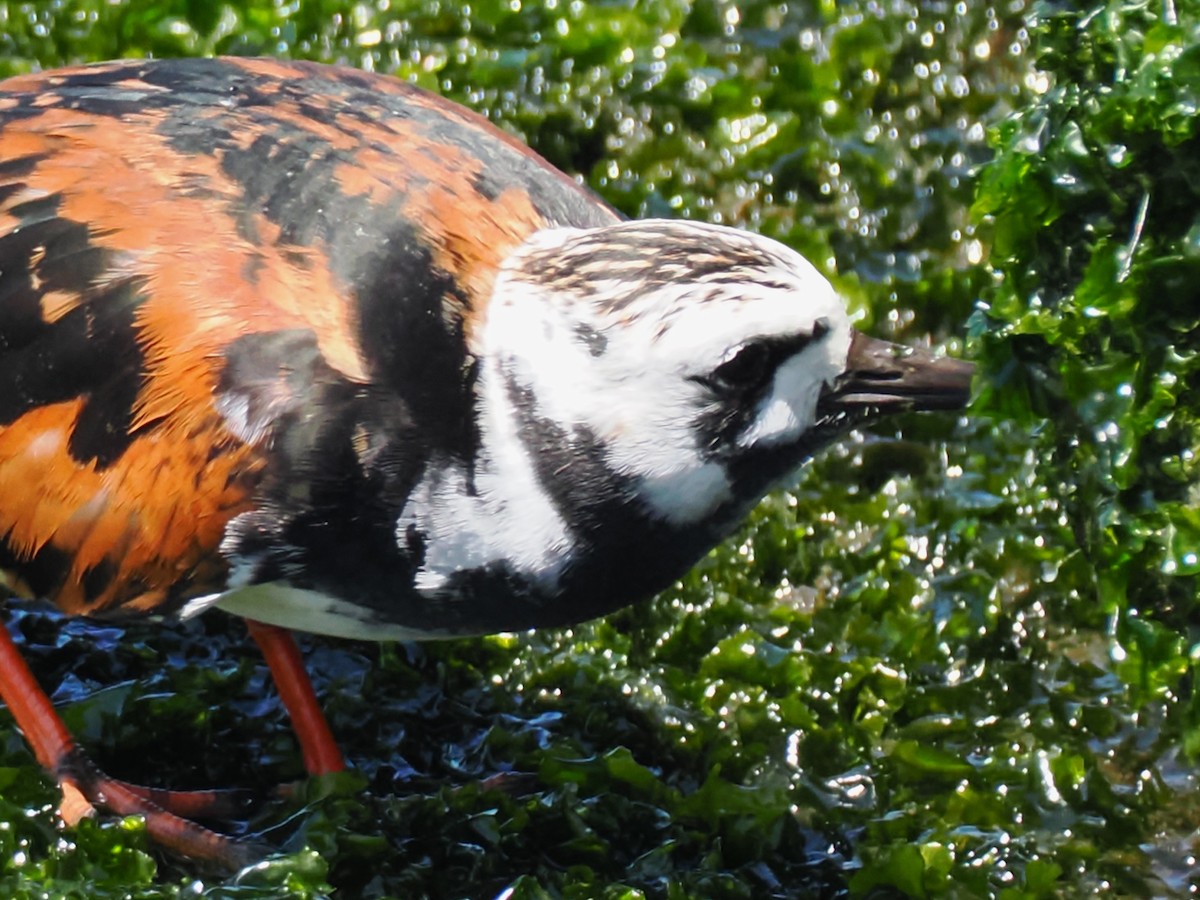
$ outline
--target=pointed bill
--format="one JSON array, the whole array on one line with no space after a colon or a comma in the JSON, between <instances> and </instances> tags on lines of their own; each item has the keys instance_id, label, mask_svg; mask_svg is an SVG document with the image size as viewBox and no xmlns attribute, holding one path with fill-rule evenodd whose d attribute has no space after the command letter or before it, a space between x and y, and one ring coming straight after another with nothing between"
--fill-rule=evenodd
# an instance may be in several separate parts
<instances>
[{"instance_id":1,"label":"pointed bill","mask_svg":"<svg viewBox=\"0 0 1200 900\"><path fill-rule=\"evenodd\" d=\"M885 412L908 410L952 410L967 406L974 369L972 363L870 337L853 330L845 371L823 393L818 407L825 413L850 412L870 407Z\"/></svg>"}]
</instances>

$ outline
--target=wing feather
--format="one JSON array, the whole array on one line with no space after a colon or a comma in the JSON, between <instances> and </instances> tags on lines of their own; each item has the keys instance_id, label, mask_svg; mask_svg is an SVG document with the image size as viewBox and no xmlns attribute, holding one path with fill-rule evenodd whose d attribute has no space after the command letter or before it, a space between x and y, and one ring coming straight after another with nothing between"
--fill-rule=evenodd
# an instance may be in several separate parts
<instances>
[{"instance_id":1,"label":"wing feather","mask_svg":"<svg viewBox=\"0 0 1200 900\"><path fill-rule=\"evenodd\" d=\"M8 583L53 600L69 612L96 614L123 609L173 610L189 599L222 590L239 551L278 560L282 541L292 571L320 552L318 528L341 516L338 535L356 534L364 520L384 529L420 466L432 453L473 453L472 333L503 257L534 231L548 225L588 226L616 220L611 210L481 117L392 79L307 64L250 60L182 60L104 64L13 78L0 84L0 570ZM279 577L279 564L265 567L262 577Z\"/></svg>"}]
</instances>

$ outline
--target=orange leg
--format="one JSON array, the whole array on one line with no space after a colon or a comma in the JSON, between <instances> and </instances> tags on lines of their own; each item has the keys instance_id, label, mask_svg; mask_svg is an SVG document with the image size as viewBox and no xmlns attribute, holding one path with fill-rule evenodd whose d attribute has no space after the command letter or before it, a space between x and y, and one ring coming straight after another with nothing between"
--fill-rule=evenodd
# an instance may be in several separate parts
<instances>
[{"instance_id":1,"label":"orange leg","mask_svg":"<svg viewBox=\"0 0 1200 900\"><path fill-rule=\"evenodd\" d=\"M63 790L64 800L61 812L68 824L73 824L99 806L121 815L143 815L148 833L156 842L188 857L208 860L233 868L240 868L261 856L261 849L218 834L164 809L159 801L203 806L210 795L204 793L170 792L136 787L104 775L82 753L28 667L6 628L0 623L0 695L26 737L39 763L55 777Z\"/></svg>"},{"instance_id":2,"label":"orange leg","mask_svg":"<svg viewBox=\"0 0 1200 900\"><path fill-rule=\"evenodd\" d=\"M253 804L254 796L248 791L233 789L211 789L184 791L142 786L110 778L111 783L122 785L130 792L149 804L160 807L176 816L188 819L232 820L243 816Z\"/></svg>"},{"instance_id":3,"label":"orange leg","mask_svg":"<svg viewBox=\"0 0 1200 900\"><path fill-rule=\"evenodd\" d=\"M246 623L250 633L261 649L301 746L306 771L313 776L345 770L346 764L322 711L307 673L299 650L290 631L246 618Z\"/></svg>"}]
</instances>

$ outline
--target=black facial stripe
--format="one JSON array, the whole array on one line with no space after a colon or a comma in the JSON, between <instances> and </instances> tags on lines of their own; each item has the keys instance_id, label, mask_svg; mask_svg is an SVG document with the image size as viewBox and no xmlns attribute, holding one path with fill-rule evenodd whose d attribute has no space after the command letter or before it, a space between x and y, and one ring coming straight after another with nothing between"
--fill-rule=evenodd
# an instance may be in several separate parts
<instances>
[{"instance_id":1,"label":"black facial stripe","mask_svg":"<svg viewBox=\"0 0 1200 900\"><path fill-rule=\"evenodd\" d=\"M799 334L783 337L774 337L766 338L762 341L771 351L777 368L786 360L802 352L811 345L823 339L829 332L831 328L826 318L819 318L814 322L812 331L807 334Z\"/></svg>"},{"instance_id":2,"label":"black facial stripe","mask_svg":"<svg viewBox=\"0 0 1200 900\"><path fill-rule=\"evenodd\" d=\"M509 402L517 421L517 431L533 464L540 483L569 529L575 533L601 531L600 510L616 498L632 498L635 485L611 470L605 459L605 447L590 430L576 425L569 433L559 423L538 414L532 389L519 383L510 373L504 373L505 387Z\"/></svg>"},{"instance_id":3,"label":"black facial stripe","mask_svg":"<svg viewBox=\"0 0 1200 900\"><path fill-rule=\"evenodd\" d=\"M726 471L733 484L733 492L739 496L762 496L782 478L795 469L836 438L855 427L870 415L844 412L837 415L818 419L795 443L773 445L763 448L745 449L725 460Z\"/></svg>"},{"instance_id":4,"label":"black facial stripe","mask_svg":"<svg viewBox=\"0 0 1200 900\"><path fill-rule=\"evenodd\" d=\"M525 627L563 625L608 613L665 588L728 531L729 523L721 515L687 529L674 528L655 514L639 499L636 481L609 468L604 444L589 430L578 426L569 431L538 413L533 392L506 373L505 388L518 428L518 433L533 464L540 484L575 538L573 555L557 586L558 596L571 596L572 604L542 603L522 590L519 603L508 599L502 608L474 610L476 616L494 616L508 631ZM513 577L505 571L474 570L454 582L455 591L473 578L480 581L479 595Z\"/></svg>"},{"instance_id":5,"label":"black facial stripe","mask_svg":"<svg viewBox=\"0 0 1200 900\"><path fill-rule=\"evenodd\" d=\"M765 384L773 375L777 364L770 347L764 342L756 342L752 341L740 347L732 357L717 367L710 376L705 376L701 380L717 393L754 390Z\"/></svg>"},{"instance_id":6,"label":"black facial stripe","mask_svg":"<svg viewBox=\"0 0 1200 900\"><path fill-rule=\"evenodd\" d=\"M724 457L723 449L735 446L736 436L745 429L750 415L748 410L738 405L716 404L705 409L697 419L696 424L698 434L697 443L701 453L706 460L715 460Z\"/></svg>"},{"instance_id":7,"label":"black facial stripe","mask_svg":"<svg viewBox=\"0 0 1200 900\"><path fill-rule=\"evenodd\" d=\"M742 352L751 346L764 350L767 355L753 381L742 384L721 375L721 369L737 363L738 354L717 368L711 375L694 376L693 379L708 388L711 394L711 402L702 411L698 419L700 451L708 458L723 457L728 450L736 445L737 438L746 429L757 413L757 407L770 388L779 367L814 343L823 339L831 329L826 318L815 320L812 332L781 337L777 336L755 339L744 344Z\"/></svg>"}]
</instances>

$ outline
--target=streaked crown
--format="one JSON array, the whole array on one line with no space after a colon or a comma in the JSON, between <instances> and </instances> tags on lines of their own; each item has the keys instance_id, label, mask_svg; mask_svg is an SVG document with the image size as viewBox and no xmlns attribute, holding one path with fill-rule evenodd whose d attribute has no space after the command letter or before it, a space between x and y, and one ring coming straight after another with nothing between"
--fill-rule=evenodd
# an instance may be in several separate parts
<instances>
[{"instance_id":1,"label":"streaked crown","mask_svg":"<svg viewBox=\"0 0 1200 900\"><path fill-rule=\"evenodd\" d=\"M682 221L642 220L588 230L547 230L536 235L508 259L497 285L483 332L483 355L543 418L590 435L612 470L636 484L638 497L663 517L680 522L699 519L730 498L729 462L757 449L795 444L815 422L820 392L843 373L852 330L843 304L828 282L799 254L768 238L719 226Z\"/></svg>"}]
</instances>

